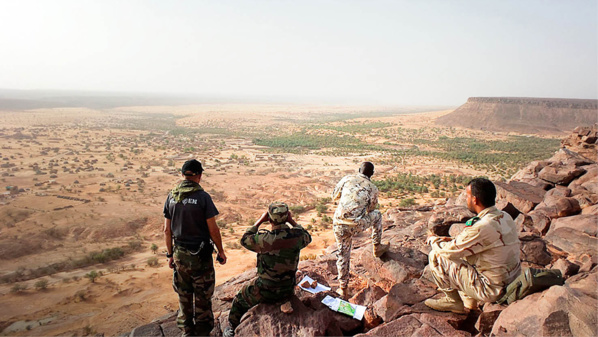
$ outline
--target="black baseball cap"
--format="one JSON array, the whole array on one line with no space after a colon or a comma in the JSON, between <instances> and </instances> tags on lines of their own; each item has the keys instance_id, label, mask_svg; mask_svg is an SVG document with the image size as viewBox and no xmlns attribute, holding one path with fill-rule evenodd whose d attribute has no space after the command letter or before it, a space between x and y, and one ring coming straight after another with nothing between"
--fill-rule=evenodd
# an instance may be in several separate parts
<instances>
[{"instance_id":1,"label":"black baseball cap","mask_svg":"<svg viewBox=\"0 0 598 337\"><path fill-rule=\"evenodd\" d=\"M185 162L182 167L181 172L186 176L194 176L200 174L204 171L200 162L195 159L193 159Z\"/></svg>"}]
</instances>

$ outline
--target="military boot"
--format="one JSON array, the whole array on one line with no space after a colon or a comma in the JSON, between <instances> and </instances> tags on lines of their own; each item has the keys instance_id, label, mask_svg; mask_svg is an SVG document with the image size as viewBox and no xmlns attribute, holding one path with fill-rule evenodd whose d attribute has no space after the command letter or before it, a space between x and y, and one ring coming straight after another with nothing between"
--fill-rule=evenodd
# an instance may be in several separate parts
<instances>
[{"instance_id":1,"label":"military boot","mask_svg":"<svg viewBox=\"0 0 598 337\"><path fill-rule=\"evenodd\" d=\"M440 299L428 299L423 303L427 306L435 310L440 311L447 312L451 312L459 314L465 314L464 304L461 298L456 290L452 290L450 291L444 291L446 296Z\"/></svg>"},{"instance_id":2,"label":"military boot","mask_svg":"<svg viewBox=\"0 0 598 337\"><path fill-rule=\"evenodd\" d=\"M380 257L389 250L389 244L374 244L373 247L373 254L375 258L379 258Z\"/></svg>"}]
</instances>

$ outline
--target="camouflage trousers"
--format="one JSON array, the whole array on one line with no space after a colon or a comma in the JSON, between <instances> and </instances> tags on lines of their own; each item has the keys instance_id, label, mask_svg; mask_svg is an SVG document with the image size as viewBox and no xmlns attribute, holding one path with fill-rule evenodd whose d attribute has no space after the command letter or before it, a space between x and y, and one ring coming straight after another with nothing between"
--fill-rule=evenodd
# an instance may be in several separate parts
<instances>
[{"instance_id":1,"label":"camouflage trousers","mask_svg":"<svg viewBox=\"0 0 598 337\"><path fill-rule=\"evenodd\" d=\"M429 254L429 269L433 279L440 291L448 292L454 290L458 290L460 295L463 299L471 298L478 301L485 302L495 302L500 296L504 287L490 284L487 278L464 260L452 260L442 256L433 250Z\"/></svg>"},{"instance_id":2,"label":"camouflage trousers","mask_svg":"<svg viewBox=\"0 0 598 337\"><path fill-rule=\"evenodd\" d=\"M345 288L348 286L349 279L350 257L352 246L352 237L357 234L362 232L368 228L372 228L371 236L373 245L380 244L382 232L382 215L378 210L374 210L358 220L357 220L355 225L334 224L333 227L336 243L338 248L337 257L338 278L340 287Z\"/></svg>"},{"instance_id":3,"label":"camouflage trousers","mask_svg":"<svg viewBox=\"0 0 598 337\"><path fill-rule=\"evenodd\" d=\"M283 301L293 295L294 291L294 282L288 286L284 287L273 287L265 286L259 278L257 278L245 285L237 294L233 301L229 316L229 320L230 326L234 329L239 325L242 317L248 310L260 303L273 303Z\"/></svg>"},{"instance_id":4,"label":"camouflage trousers","mask_svg":"<svg viewBox=\"0 0 598 337\"><path fill-rule=\"evenodd\" d=\"M175 245L173 255L176 266L173 277L173 287L175 291L179 296L179 310L177 318L177 326L187 333L202 336L208 336L214 325L214 320L211 299L214 291L215 281L215 271L211 254L203 254L193 255L186 249Z\"/></svg>"}]
</instances>

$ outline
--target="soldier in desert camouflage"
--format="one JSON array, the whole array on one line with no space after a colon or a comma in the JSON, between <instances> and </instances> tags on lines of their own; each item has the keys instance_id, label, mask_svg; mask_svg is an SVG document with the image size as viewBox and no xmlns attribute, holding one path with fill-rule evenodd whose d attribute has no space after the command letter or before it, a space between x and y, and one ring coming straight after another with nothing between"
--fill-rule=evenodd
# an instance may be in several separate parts
<instances>
[{"instance_id":1,"label":"soldier in desert camouflage","mask_svg":"<svg viewBox=\"0 0 598 337\"><path fill-rule=\"evenodd\" d=\"M467 309L477 309L478 301L485 302L494 302L500 297L504 287L514 280L520 273L520 243L516 226L511 216L495 207L496 189L492 182L483 178L476 178L469 182L466 190L468 209L478 215L468 221L463 231L453 239L442 237L430 236L427 241L433 249L429 254L429 267L433 278L438 288L447 295L440 299L429 299L424 302L428 307L440 311L448 311L456 313L465 313Z\"/></svg>"},{"instance_id":2,"label":"soldier in desert camouflage","mask_svg":"<svg viewBox=\"0 0 598 337\"><path fill-rule=\"evenodd\" d=\"M381 214L376 208L378 204L378 188L369 180L374 172L374 165L370 162L363 162L359 169L359 173L346 176L339 181L334 190L332 196L333 201L338 201L338 205L333 218L333 228L336 241L338 247L337 260L339 287L337 291L341 297L347 297L348 293L350 258L353 236L372 226L372 237L373 253L375 257L381 257L388 249L388 244L381 244L382 227Z\"/></svg>"},{"instance_id":3,"label":"soldier in desert camouflage","mask_svg":"<svg viewBox=\"0 0 598 337\"><path fill-rule=\"evenodd\" d=\"M311 237L308 232L295 222L286 204L281 202L274 202L269 206L268 211L263 213L256 223L245 232L240 243L247 249L257 253L257 278L244 286L235 297L229 315L229 325L224 331L224 337L234 336L234 330L239 324L242 316L252 307L263 302L269 303L282 301L293 295L296 282L295 276L299 260L300 250L307 246L311 241ZM259 229L260 224L269 221L272 230Z\"/></svg>"}]
</instances>

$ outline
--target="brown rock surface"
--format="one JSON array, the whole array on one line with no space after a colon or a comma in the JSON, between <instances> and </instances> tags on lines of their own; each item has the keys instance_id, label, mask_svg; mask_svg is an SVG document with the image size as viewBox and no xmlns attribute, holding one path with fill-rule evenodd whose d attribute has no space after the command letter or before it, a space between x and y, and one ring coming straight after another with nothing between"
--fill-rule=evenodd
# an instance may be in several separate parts
<instances>
[{"instance_id":1,"label":"brown rock surface","mask_svg":"<svg viewBox=\"0 0 598 337\"><path fill-rule=\"evenodd\" d=\"M498 182L494 182L497 190L497 200L505 200L509 202L514 206L522 213L527 213L543 201L544 196L546 192L545 190L529 184L512 180L508 183Z\"/></svg>"},{"instance_id":2,"label":"brown rock surface","mask_svg":"<svg viewBox=\"0 0 598 337\"><path fill-rule=\"evenodd\" d=\"M576 127L573 131L571 135L561 141L562 146L569 148L590 159L594 161L598 161L598 154L596 150L596 144L598 137L598 124L594 123L591 127Z\"/></svg>"},{"instance_id":3,"label":"brown rock surface","mask_svg":"<svg viewBox=\"0 0 598 337\"><path fill-rule=\"evenodd\" d=\"M521 260L527 262L533 263L539 265L544 266L550 263L553 257L547 252L545 242L540 238L535 238L533 237L527 240L521 240Z\"/></svg>"},{"instance_id":4,"label":"brown rock surface","mask_svg":"<svg viewBox=\"0 0 598 337\"><path fill-rule=\"evenodd\" d=\"M441 210L435 211L428 221L428 229L436 235L441 236L449 236L449 232L450 226L454 223L461 223L465 222L471 218L475 215L466 208L468 207L458 206L454 206Z\"/></svg>"},{"instance_id":5,"label":"brown rock surface","mask_svg":"<svg viewBox=\"0 0 598 337\"><path fill-rule=\"evenodd\" d=\"M563 185L567 185L574 179L585 173L585 169L575 166L574 164L562 165L554 163L550 165L545 167L539 172L538 176L542 179L551 183Z\"/></svg>"},{"instance_id":6,"label":"brown rock surface","mask_svg":"<svg viewBox=\"0 0 598 337\"><path fill-rule=\"evenodd\" d=\"M335 335L341 335L342 333L334 316L341 315L326 309L319 311L315 311L307 307L294 296L291 300L294 311L293 315L288 315L281 312L279 308L280 304L260 304L249 311L243 318L240 324L235 331L236 336L312 336Z\"/></svg>"}]
</instances>

